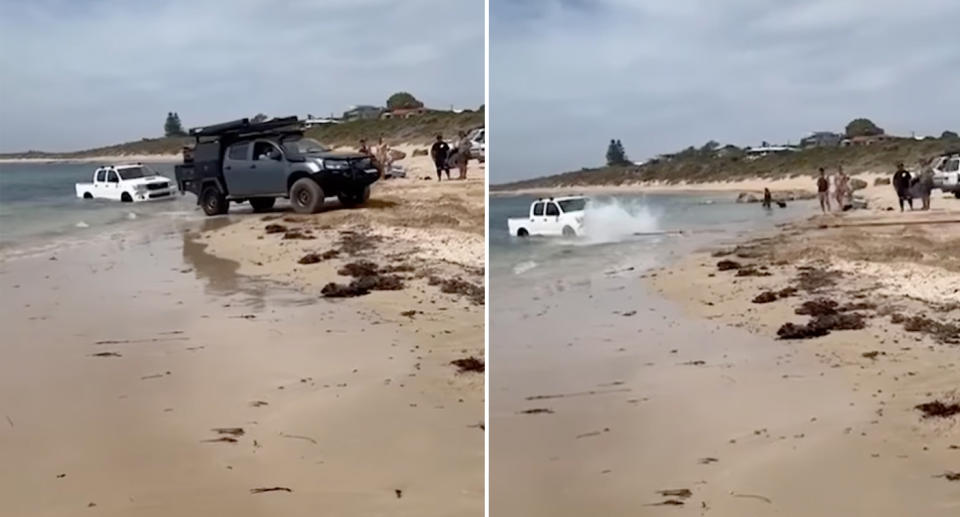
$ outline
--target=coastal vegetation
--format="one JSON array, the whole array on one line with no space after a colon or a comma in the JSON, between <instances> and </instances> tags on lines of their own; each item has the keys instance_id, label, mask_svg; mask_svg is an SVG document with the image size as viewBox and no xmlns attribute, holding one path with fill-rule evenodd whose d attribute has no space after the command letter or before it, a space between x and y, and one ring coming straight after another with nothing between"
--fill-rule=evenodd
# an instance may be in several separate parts
<instances>
[{"instance_id":1,"label":"coastal vegetation","mask_svg":"<svg viewBox=\"0 0 960 517\"><path fill-rule=\"evenodd\" d=\"M745 149L730 145L721 147L714 140L700 147L691 146L680 152L661 155L642 163L635 164L625 160L620 163L610 163L618 151L611 155L618 141L611 141L607 153L607 165L501 184L491 185L491 189L500 191L587 186L614 186L648 182L663 182L669 184L743 180L751 178L775 179L815 175L821 166L832 172L840 165L849 174L872 172L893 172L898 161L914 167L943 152L960 149L960 141L952 131L945 131L940 138L928 137L923 139L890 137L863 145L816 146L751 157ZM857 136L873 136L883 134L882 130L866 119L857 119L847 126L847 133Z\"/></svg>"},{"instance_id":2,"label":"coastal vegetation","mask_svg":"<svg viewBox=\"0 0 960 517\"><path fill-rule=\"evenodd\" d=\"M409 118L362 120L316 126L307 130L306 134L329 146L355 146L361 137L374 141L381 136L393 143L425 144L431 142L437 134L442 134L449 139L455 137L458 131L465 131L484 125L484 113L482 109L475 111L466 111L458 113L450 111L428 111L424 114ZM135 141L78 151L64 152L53 152L34 150L22 152L0 154L0 159L67 159L106 156L178 154L183 146L192 142L192 138L177 135L184 134L181 126L179 130L160 138L145 138ZM179 124L179 114L171 112L168 117L168 124L171 120ZM177 130L172 123L170 129Z\"/></svg>"}]
</instances>

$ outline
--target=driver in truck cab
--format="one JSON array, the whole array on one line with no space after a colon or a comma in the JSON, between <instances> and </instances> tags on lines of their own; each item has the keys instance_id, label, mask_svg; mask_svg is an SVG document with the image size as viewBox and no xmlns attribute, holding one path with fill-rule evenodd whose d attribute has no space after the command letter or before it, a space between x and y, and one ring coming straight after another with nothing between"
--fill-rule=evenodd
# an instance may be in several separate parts
<instances>
[{"instance_id":1,"label":"driver in truck cab","mask_svg":"<svg viewBox=\"0 0 960 517\"><path fill-rule=\"evenodd\" d=\"M258 160L275 160L279 158L278 152L273 146L267 145L263 151L258 157Z\"/></svg>"}]
</instances>

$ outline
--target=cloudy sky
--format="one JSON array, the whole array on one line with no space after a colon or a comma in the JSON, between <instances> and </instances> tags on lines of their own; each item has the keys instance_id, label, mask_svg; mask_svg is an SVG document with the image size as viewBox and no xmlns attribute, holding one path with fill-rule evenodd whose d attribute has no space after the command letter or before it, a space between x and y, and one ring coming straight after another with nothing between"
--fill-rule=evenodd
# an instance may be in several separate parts
<instances>
[{"instance_id":1,"label":"cloudy sky","mask_svg":"<svg viewBox=\"0 0 960 517\"><path fill-rule=\"evenodd\" d=\"M431 107L476 107L484 102L484 1L404 0L166 0L159 2L92 0L0 0L0 152L36 149L57 151L80 149L161 135L167 111L178 111L185 127L219 122L262 112L272 116L340 113L353 104L382 104L393 91L408 90Z\"/></svg>"},{"instance_id":2,"label":"cloudy sky","mask_svg":"<svg viewBox=\"0 0 960 517\"><path fill-rule=\"evenodd\" d=\"M780 143L795 142L813 130L841 130L850 119L865 115L892 134L939 134L945 129L960 130L960 0L584 0L491 0L490 73L491 181L501 182L602 164L608 140L619 137L634 161L714 140L741 145L757 145L763 140Z\"/></svg>"}]
</instances>

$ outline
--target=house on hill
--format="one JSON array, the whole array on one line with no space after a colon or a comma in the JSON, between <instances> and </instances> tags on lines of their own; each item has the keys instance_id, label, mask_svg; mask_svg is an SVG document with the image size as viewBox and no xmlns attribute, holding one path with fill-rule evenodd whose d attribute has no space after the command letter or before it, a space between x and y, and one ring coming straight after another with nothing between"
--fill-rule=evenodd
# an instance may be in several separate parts
<instances>
[{"instance_id":1,"label":"house on hill","mask_svg":"<svg viewBox=\"0 0 960 517\"><path fill-rule=\"evenodd\" d=\"M866 135L849 137L842 140L841 145L845 147L853 146L870 145L877 143L888 141L894 138L892 136L884 134L879 134L877 135Z\"/></svg>"},{"instance_id":2,"label":"house on hill","mask_svg":"<svg viewBox=\"0 0 960 517\"><path fill-rule=\"evenodd\" d=\"M801 139L800 144L801 148L824 147L835 147L840 145L844 138L844 136L837 133L826 131L811 132L811 134Z\"/></svg>"},{"instance_id":3,"label":"house on hill","mask_svg":"<svg viewBox=\"0 0 960 517\"><path fill-rule=\"evenodd\" d=\"M368 105L361 105L357 106L353 106L343 113L343 120L347 121L366 120L374 120L379 118L384 111L384 109L379 107Z\"/></svg>"},{"instance_id":4,"label":"house on hill","mask_svg":"<svg viewBox=\"0 0 960 517\"><path fill-rule=\"evenodd\" d=\"M769 145L764 142L765 145L757 147L749 147L744 150L749 160L750 159L754 159L769 155L796 152L796 148L789 146L775 146Z\"/></svg>"},{"instance_id":5,"label":"house on hill","mask_svg":"<svg viewBox=\"0 0 960 517\"><path fill-rule=\"evenodd\" d=\"M410 118L422 115L426 113L427 109L423 107L416 108L399 108L382 112L380 119L401 118Z\"/></svg>"}]
</instances>

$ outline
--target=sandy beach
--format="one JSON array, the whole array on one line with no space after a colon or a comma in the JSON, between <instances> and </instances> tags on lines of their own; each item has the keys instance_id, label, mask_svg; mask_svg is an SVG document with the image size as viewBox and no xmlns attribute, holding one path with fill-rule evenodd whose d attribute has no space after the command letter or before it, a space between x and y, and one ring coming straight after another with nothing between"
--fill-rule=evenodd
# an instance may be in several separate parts
<instances>
[{"instance_id":1,"label":"sandy beach","mask_svg":"<svg viewBox=\"0 0 960 517\"><path fill-rule=\"evenodd\" d=\"M434 175L428 158L405 158L409 179L378 181L367 206L351 210L332 209L306 217L287 212L285 202L270 214L252 214L246 205L233 207L229 216L153 224L149 231L114 228L80 245L5 259L0 266L4 360L0 369L0 450L4 451L0 488L3 512L12 515L317 515L481 515L484 503L484 375L451 362L483 355L483 170L472 161L470 180L439 183L415 178ZM355 282L351 297L325 297L330 282L348 288ZM311 252L324 257L309 265L297 262Z\"/></svg>"},{"instance_id":2,"label":"sandy beach","mask_svg":"<svg viewBox=\"0 0 960 517\"><path fill-rule=\"evenodd\" d=\"M747 515L944 515L960 512L956 473L960 466L960 396L956 393L960 310L960 201L936 193L931 212L898 213L890 185L871 186L860 193L870 201L871 210L821 216L815 202L807 201L810 216L768 231L729 236L702 245L694 236L678 237L670 264L649 269L640 259L590 274L544 281L518 300L493 298L491 338L491 494L491 513L498 515ZM786 322L800 327L818 318L801 312L828 315L811 327L834 326L829 334L809 339L781 339L777 332ZM717 270L721 260L740 262L740 268ZM742 181L728 191L755 190ZM778 189L805 188L792 180ZM765 291L773 302L753 303Z\"/></svg>"}]
</instances>

